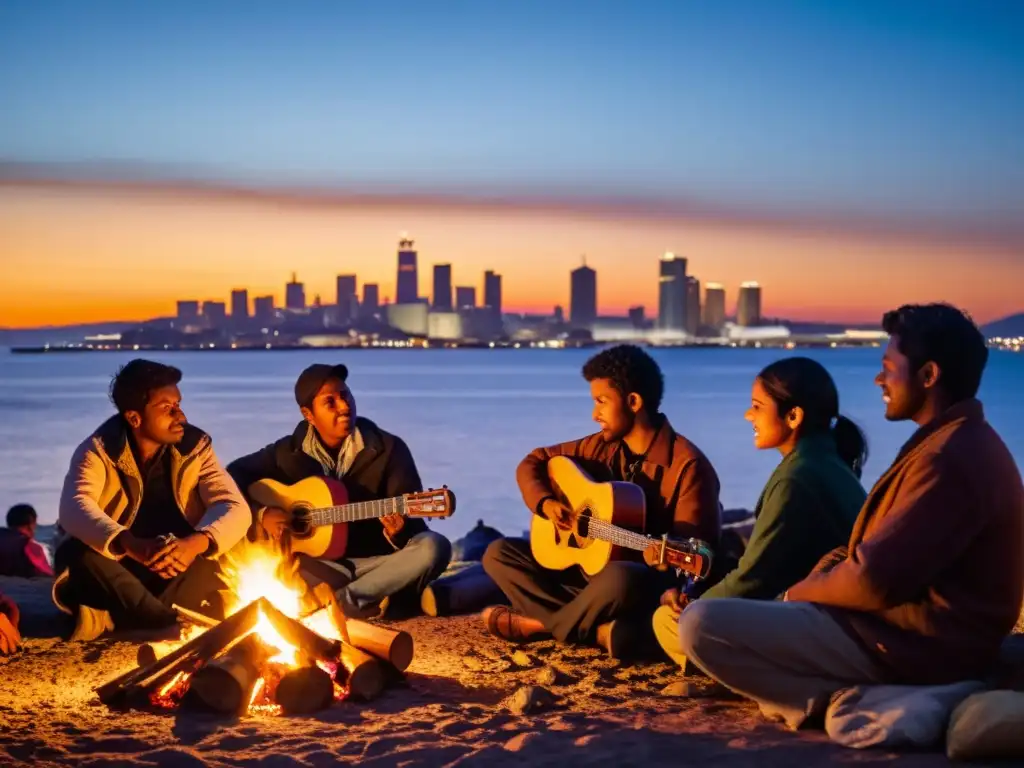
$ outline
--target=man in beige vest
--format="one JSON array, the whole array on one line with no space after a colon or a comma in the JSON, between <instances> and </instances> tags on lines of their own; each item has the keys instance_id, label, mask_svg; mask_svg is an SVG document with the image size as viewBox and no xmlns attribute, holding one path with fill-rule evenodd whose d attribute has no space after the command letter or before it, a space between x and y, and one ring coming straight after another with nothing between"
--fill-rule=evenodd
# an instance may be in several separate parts
<instances>
[{"instance_id":1,"label":"man in beige vest","mask_svg":"<svg viewBox=\"0 0 1024 768\"><path fill-rule=\"evenodd\" d=\"M252 519L249 507L213 452L210 436L187 422L181 407L180 370L158 363L137 358L122 368L112 382L110 397L119 413L105 422L74 451L60 498L54 601L61 610L77 618L71 640L91 640L112 629L159 629L176 625L175 604L222 619L224 607L217 592L224 587L216 557L232 548L245 534Z\"/></svg>"}]
</instances>

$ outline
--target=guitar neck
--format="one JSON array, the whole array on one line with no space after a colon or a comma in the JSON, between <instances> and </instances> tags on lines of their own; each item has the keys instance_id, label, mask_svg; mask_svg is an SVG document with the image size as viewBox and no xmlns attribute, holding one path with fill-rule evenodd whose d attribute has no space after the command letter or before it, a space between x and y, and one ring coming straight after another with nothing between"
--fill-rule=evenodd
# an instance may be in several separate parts
<instances>
[{"instance_id":1,"label":"guitar neck","mask_svg":"<svg viewBox=\"0 0 1024 768\"><path fill-rule=\"evenodd\" d=\"M588 537L599 539L626 548L639 551L645 550L654 540L648 536L626 529L596 518L590 517L587 521L587 533Z\"/></svg>"},{"instance_id":2,"label":"guitar neck","mask_svg":"<svg viewBox=\"0 0 1024 768\"><path fill-rule=\"evenodd\" d=\"M311 523L316 527L374 519L396 514L406 515L406 505L404 496L368 501L315 509L310 514Z\"/></svg>"}]
</instances>

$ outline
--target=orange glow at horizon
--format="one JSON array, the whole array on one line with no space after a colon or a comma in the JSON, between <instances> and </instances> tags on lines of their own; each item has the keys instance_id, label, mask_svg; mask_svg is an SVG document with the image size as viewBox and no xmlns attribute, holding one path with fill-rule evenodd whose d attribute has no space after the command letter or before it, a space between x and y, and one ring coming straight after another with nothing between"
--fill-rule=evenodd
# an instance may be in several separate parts
<instances>
[{"instance_id":1,"label":"orange glow at horizon","mask_svg":"<svg viewBox=\"0 0 1024 768\"><path fill-rule=\"evenodd\" d=\"M277 307L283 304L284 285L296 271L310 304L318 293L323 304L334 304L336 275L355 272L361 296L363 283L379 283L381 299L394 297L399 232L407 231L418 249L420 295L431 295L433 263L452 263L452 286L473 285L482 299L483 271L493 269L502 275L505 310L550 313L556 304L569 311L569 271L585 261L598 272L599 312L623 315L629 306L644 304L648 318L657 314L658 257L669 249L688 258L688 272L704 282L724 283L731 313L741 281L756 280L762 285L764 316L873 323L885 310L905 302L945 300L969 310L980 323L1022 310L1018 286L1024 281L1024 259L1006 247L938 243L928 240L699 221L587 216L583 213L385 205L279 206L263 201L194 199L150 192L0 187L0 327L22 327L173 316L178 299L229 301L232 288L248 288L250 303L255 296L274 295Z\"/></svg>"}]
</instances>

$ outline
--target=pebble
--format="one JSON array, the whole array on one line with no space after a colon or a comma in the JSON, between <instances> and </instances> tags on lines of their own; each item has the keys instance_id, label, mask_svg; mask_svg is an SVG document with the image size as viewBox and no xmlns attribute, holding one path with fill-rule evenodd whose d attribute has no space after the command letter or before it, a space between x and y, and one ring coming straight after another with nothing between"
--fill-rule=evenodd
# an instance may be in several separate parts
<instances>
[{"instance_id":1,"label":"pebble","mask_svg":"<svg viewBox=\"0 0 1024 768\"><path fill-rule=\"evenodd\" d=\"M539 670L536 679L537 683L542 686L550 686L557 685L564 676L557 670L550 666L546 666Z\"/></svg>"},{"instance_id":2,"label":"pebble","mask_svg":"<svg viewBox=\"0 0 1024 768\"><path fill-rule=\"evenodd\" d=\"M533 665L533 661L530 656L521 650L517 650L512 655L512 660L517 666L524 667L529 667Z\"/></svg>"},{"instance_id":3,"label":"pebble","mask_svg":"<svg viewBox=\"0 0 1024 768\"><path fill-rule=\"evenodd\" d=\"M540 735L537 731L529 731L518 734L507 741L503 746L504 750L512 752L517 752L531 740Z\"/></svg>"},{"instance_id":4,"label":"pebble","mask_svg":"<svg viewBox=\"0 0 1024 768\"><path fill-rule=\"evenodd\" d=\"M666 697L687 698L694 696L697 692L695 688L688 681L678 681L669 684L661 691L661 695Z\"/></svg>"},{"instance_id":5,"label":"pebble","mask_svg":"<svg viewBox=\"0 0 1024 768\"><path fill-rule=\"evenodd\" d=\"M508 710L517 715L522 715L540 711L550 708L554 703L554 695L545 688L538 686L525 686L519 689L506 700L505 704Z\"/></svg>"}]
</instances>

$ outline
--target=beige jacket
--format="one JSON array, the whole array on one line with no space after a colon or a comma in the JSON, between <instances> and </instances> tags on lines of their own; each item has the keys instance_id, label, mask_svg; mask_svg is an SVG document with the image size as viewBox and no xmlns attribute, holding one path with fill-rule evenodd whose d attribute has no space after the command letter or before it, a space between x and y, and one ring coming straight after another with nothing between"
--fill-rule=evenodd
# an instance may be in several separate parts
<instances>
[{"instance_id":1,"label":"beige jacket","mask_svg":"<svg viewBox=\"0 0 1024 768\"><path fill-rule=\"evenodd\" d=\"M106 422L77 448L71 460L59 502L57 546L69 536L78 539L108 558L119 559L125 555L111 552L110 546L116 536L131 526L141 504L143 487L141 474L137 466L120 416L115 416ZM184 437L178 445L170 447L170 465L172 489L182 514L197 531L210 533L216 544L216 554L227 552L245 535L251 522L250 508L231 477L220 464L213 450L211 438L204 431L187 424Z\"/></svg>"}]
</instances>

